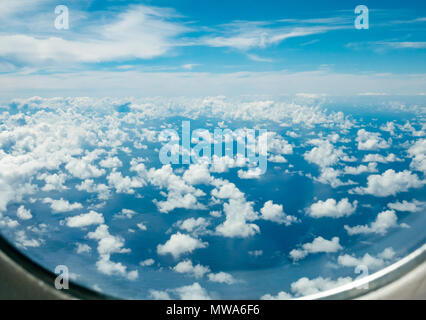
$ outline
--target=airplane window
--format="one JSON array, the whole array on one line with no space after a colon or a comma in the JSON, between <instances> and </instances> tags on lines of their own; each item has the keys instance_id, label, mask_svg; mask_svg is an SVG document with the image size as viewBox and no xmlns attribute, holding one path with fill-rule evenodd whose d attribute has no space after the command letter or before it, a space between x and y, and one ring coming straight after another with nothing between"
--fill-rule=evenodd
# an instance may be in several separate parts
<instances>
[{"instance_id":1,"label":"airplane window","mask_svg":"<svg viewBox=\"0 0 426 320\"><path fill-rule=\"evenodd\" d=\"M67 289L64 279L105 295L127 299L290 299L314 295L361 279L395 263L424 245L426 220L426 123L425 4L408 4L400 11L392 1L371 7L311 1L311 6L272 1L252 2L243 6L244 1L203 3L192 1L130 2L76 1L67 6L50 1L34 1L34 5L10 1L2 12L0 62L0 234L22 254L52 273L63 276L56 288Z\"/></svg>"}]
</instances>

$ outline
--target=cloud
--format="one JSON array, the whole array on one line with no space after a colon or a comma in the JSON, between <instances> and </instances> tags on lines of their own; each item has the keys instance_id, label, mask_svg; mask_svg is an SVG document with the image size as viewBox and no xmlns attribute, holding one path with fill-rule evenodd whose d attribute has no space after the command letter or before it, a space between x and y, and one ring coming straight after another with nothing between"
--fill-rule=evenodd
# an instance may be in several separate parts
<instances>
[{"instance_id":1,"label":"cloud","mask_svg":"<svg viewBox=\"0 0 426 320\"><path fill-rule=\"evenodd\" d=\"M173 290L179 297L182 300L211 300L211 298L206 290L202 287L200 285L197 281L194 284L177 288Z\"/></svg>"},{"instance_id":2,"label":"cloud","mask_svg":"<svg viewBox=\"0 0 426 320\"><path fill-rule=\"evenodd\" d=\"M40 247L43 241L39 239L29 239L27 236L27 235L24 230L21 230L16 232L16 240L15 238L16 244L17 246L25 249L29 247L35 248L36 247ZM0 223L1 225L1 221Z\"/></svg>"},{"instance_id":3,"label":"cloud","mask_svg":"<svg viewBox=\"0 0 426 320\"><path fill-rule=\"evenodd\" d=\"M66 218L66 225L69 227L77 228L81 228L86 227L91 225L102 224L104 223L104 218L102 214L94 211L90 211L90 212L85 214L81 214L76 216Z\"/></svg>"},{"instance_id":4,"label":"cloud","mask_svg":"<svg viewBox=\"0 0 426 320\"><path fill-rule=\"evenodd\" d=\"M338 279L334 280L327 278L320 277L312 279L306 278L308 277L303 277L296 281L291 284L291 290L295 297L301 297L319 293L323 291L329 290L346 284L352 282L352 279L349 277L339 277ZM261 297L262 300L288 300L293 298L293 295L283 291L282 291L275 295L267 294Z\"/></svg>"},{"instance_id":5,"label":"cloud","mask_svg":"<svg viewBox=\"0 0 426 320\"><path fill-rule=\"evenodd\" d=\"M192 185L204 184L208 184L211 182L212 178L206 164L192 164L188 167L190 168L184 172L183 176L183 180L189 184Z\"/></svg>"},{"instance_id":6,"label":"cloud","mask_svg":"<svg viewBox=\"0 0 426 320\"><path fill-rule=\"evenodd\" d=\"M178 227L180 229L193 234L196 235L201 235L207 233L207 228L210 224L210 222L204 218L200 217L196 219L194 218L190 218L182 221L178 221L176 224Z\"/></svg>"},{"instance_id":7,"label":"cloud","mask_svg":"<svg viewBox=\"0 0 426 320\"><path fill-rule=\"evenodd\" d=\"M426 173L426 139L420 139L408 149L408 153L413 159L410 165L410 167L414 170L420 171L424 173Z\"/></svg>"},{"instance_id":8,"label":"cloud","mask_svg":"<svg viewBox=\"0 0 426 320\"><path fill-rule=\"evenodd\" d=\"M354 175L358 175L364 173L371 173L376 172L378 171L377 167L377 163L373 162L371 162L367 165L369 166L361 165L357 166L359 167L355 167L345 166L343 171L344 171L345 174Z\"/></svg>"},{"instance_id":9,"label":"cloud","mask_svg":"<svg viewBox=\"0 0 426 320\"><path fill-rule=\"evenodd\" d=\"M75 244L77 245L77 249L76 250L78 254L87 253L89 253L91 251L91 247L89 245L80 243Z\"/></svg>"},{"instance_id":10,"label":"cloud","mask_svg":"<svg viewBox=\"0 0 426 320\"><path fill-rule=\"evenodd\" d=\"M395 154L391 153L386 156L386 157L382 155L378 154L369 154L365 155L362 161L363 162L373 162L386 163L399 161L403 161L403 160L395 156Z\"/></svg>"},{"instance_id":11,"label":"cloud","mask_svg":"<svg viewBox=\"0 0 426 320\"><path fill-rule=\"evenodd\" d=\"M51 210L52 208L53 213L59 213L72 211L83 208L82 204L75 202L77 203L71 203L61 198L58 200L54 200L50 198L46 198L42 202L45 203L50 204Z\"/></svg>"},{"instance_id":12,"label":"cloud","mask_svg":"<svg viewBox=\"0 0 426 320\"><path fill-rule=\"evenodd\" d=\"M338 256L338 264L345 267L355 267L363 265L367 267L372 270L376 270L381 268L390 260L395 256L395 251L391 248L386 248L383 252L379 254L375 257L367 253L361 258L357 258L351 255L346 254Z\"/></svg>"},{"instance_id":13,"label":"cloud","mask_svg":"<svg viewBox=\"0 0 426 320\"><path fill-rule=\"evenodd\" d=\"M380 175L370 175L367 179L367 187L358 187L352 190L353 193L362 194L368 194L373 195L377 197L386 197L391 195L395 196L398 192L405 192L412 188L418 188L422 187L425 183L425 181L421 181L416 174L411 173L410 171L406 170L400 172L396 172L392 169L389 169Z\"/></svg>"},{"instance_id":14,"label":"cloud","mask_svg":"<svg viewBox=\"0 0 426 320\"><path fill-rule=\"evenodd\" d=\"M110 17L91 17L98 20L93 25L81 31L80 37L67 39L59 37L57 33L38 37L16 33L12 34L4 34L0 36L0 40L3 44L0 50L0 56L12 59L22 64L34 64L48 62L52 64L95 63L109 61L132 59L151 59L165 54L175 46L174 38L190 29L177 22L172 22L171 18L175 17L171 10L141 5L134 5L115 15L115 19ZM98 16L103 14L96 12Z\"/></svg>"},{"instance_id":15,"label":"cloud","mask_svg":"<svg viewBox=\"0 0 426 320\"><path fill-rule=\"evenodd\" d=\"M313 253L319 253L323 252L330 253L336 252L342 249L342 247L339 242L340 241L338 237L334 237L330 240L327 240L320 236L315 238L312 243L306 243L301 246L301 249L293 249L290 253L290 257L295 261L297 261L305 258L308 254Z\"/></svg>"},{"instance_id":16,"label":"cloud","mask_svg":"<svg viewBox=\"0 0 426 320\"><path fill-rule=\"evenodd\" d=\"M313 163L321 167L321 168L325 168L335 164L345 155L341 148L337 149L327 140L316 139L311 141L312 144L316 145L314 148L304 154L304 157L308 162Z\"/></svg>"},{"instance_id":17,"label":"cloud","mask_svg":"<svg viewBox=\"0 0 426 320\"><path fill-rule=\"evenodd\" d=\"M308 214L312 217L316 218L327 217L338 218L346 216L349 216L354 213L357 207L358 202L356 200L351 204L348 200L348 198L343 198L338 202L334 199L331 198L324 201L319 200L317 203L312 204L308 210Z\"/></svg>"},{"instance_id":18,"label":"cloud","mask_svg":"<svg viewBox=\"0 0 426 320\"><path fill-rule=\"evenodd\" d=\"M230 285L236 282L236 281L232 275L228 273L224 272L221 272L217 273L209 273L208 276L209 281L220 283L224 283Z\"/></svg>"},{"instance_id":19,"label":"cloud","mask_svg":"<svg viewBox=\"0 0 426 320\"><path fill-rule=\"evenodd\" d=\"M264 206L260 209L262 219L278 223L279 224L284 224L287 226L299 220L296 217L284 214L283 207L282 205L275 204L270 200L266 202L265 202Z\"/></svg>"},{"instance_id":20,"label":"cloud","mask_svg":"<svg viewBox=\"0 0 426 320\"><path fill-rule=\"evenodd\" d=\"M133 210L123 208L120 212L114 215L115 218L128 219L130 219L137 214L137 212Z\"/></svg>"},{"instance_id":21,"label":"cloud","mask_svg":"<svg viewBox=\"0 0 426 320\"><path fill-rule=\"evenodd\" d=\"M109 275L118 275L126 278L129 280L136 280L138 277L138 270L127 271L127 267L119 262L115 262L111 261L111 254L118 253L126 253L130 252L130 249L124 248L124 239L118 236L114 236L110 234L108 226L104 224L100 224L94 232L89 232L87 235L88 238L98 241L98 245L97 249L99 256L99 258L96 264L98 271L104 274Z\"/></svg>"},{"instance_id":22,"label":"cloud","mask_svg":"<svg viewBox=\"0 0 426 320\"><path fill-rule=\"evenodd\" d=\"M170 254L176 259L180 257L181 255L193 252L194 250L207 247L208 243L192 237L188 235L178 232L170 236L170 238L165 244L157 246L157 250L158 254L163 255Z\"/></svg>"},{"instance_id":23,"label":"cloud","mask_svg":"<svg viewBox=\"0 0 426 320\"><path fill-rule=\"evenodd\" d=\"M28 220L32 218L32 215L30 210L26 209L25 208L22 204L17 210L17 217L22 220Z\"/></svg>"},{"instance_id":24,"label":"cloud","mask_svg":"<svg viewBox=\"0 0 426 320\"><path fill-rule=\"evenodd\" d=\"M377 216L376 220L369 225L360 225L352 227L345 225L344 227L349 235L364 234L369 234L374 233L383 235L387 233L388 229L398 226L397 221L397 217L394 210L387 210L386 211L380 212Z\"/></svg>"},{"instance_id":25,"label":"cloud","mask_svg":"<svg viewBox=\"0 0 426 320\"><path fill-rule=\"evenodd\" d=\"M426 205L426 202L424 202L418 201L414 199L413 201L409 202L405 200L401 202L388 203L388 207L393 210L397 211L410 212L417 212L423 210Z\"/></svg>"},{"instance_id":26,"label":"cloud","mask_svg":"<svg viewBox=\"0 0 426 320\"><path fill-rule=\"evenodd\" d=\"M353 280L349 277L339 277L336 281L329 278L324 278L320 277L311 279L304 277L295 282L291 284L291 290L298 296L305 296L314 294L335 288L351 282Z\"/></svg>"},{"instance_id":27,"label":"cloud","mask_svg":"<svg viewBox=\"0 0 426 320\"><path fill-rule=\"evenodd\" d=\"M213 30L213 34L208 36L203 37L197 42L200 44L213 47L226 47L245 51L257 48L263 48L278 44L290 38L305 37L311 35L325 33L329 31L345 28L344 26L317 24L319 25L301 26L299 27L270 25L270 23L260 21L256 22L250 21L236 21L222 26L221 30Z\"/></svg>"},{"instance_id":28,"label":"cloud","mask_svg":"<svg viewBox=\"0 0 426 320\"><path fill-rule=\"evenodd\" d=\"M361 150L371 150L384 149L389 148L390 144L390 143L385 141L384 139L380 137L380 133L369 132L364 129L360 129L357 133L357 138L355 139L358 143L358 149Z\"/></svg>"},{"instance_id":29,"label":"cloud","mask_svg":"<svg viewBox=\"0 0 426 320\"><path fill-rule=\"evenodd\" d=\"M260 232L259 227L255 224L251 223L247 223L247 221L252 221L258 219L258 215L253 209L253 202L248 202L243 198L239 199L229 199L229 202L225 203L223 209L226 216L226 220L221 224L216 227L217 234L227 237L233 238L235 237L246 238L254 235Z\"/></svg>"},{"instance_id":30,"label":"cloud","mask_svg":"<svg viewBox=\"0 0 426 320\"><path fill-rule=\"evenodd\" d=\"M127 176L123 177L121 172L112 171L107 178L109 185L115 189L117 193L133 194L135 193L134 188L139 188L143 187L146 183L145 183L144 179L143 179L139 177L133 177L131 178Z\"/></svg>"},{"instance_id":31,"label":"cloud","mask_svg":"<svg viewBox=\"0 0 426 320\"><path fill-rule=\"evenodd\" d=\"M140 264L142 267L151 266L155 263L154 259L150 258L145 260L140 262Z\"/></svg>"},{"instance_id":32,"label":"cloud","mask_svg":"<svg viewBox=\"0 0 426 320\"><path fill-rule=\"evenodd\" d=\"M192 274L195 278L199 278L203 277L206 273L210 272L210 268L199 264L195 265L193 265L192 261L188 260L188 259L178 263L172 270L178 273L187 273Z\"/></svg>"}]
</instances>

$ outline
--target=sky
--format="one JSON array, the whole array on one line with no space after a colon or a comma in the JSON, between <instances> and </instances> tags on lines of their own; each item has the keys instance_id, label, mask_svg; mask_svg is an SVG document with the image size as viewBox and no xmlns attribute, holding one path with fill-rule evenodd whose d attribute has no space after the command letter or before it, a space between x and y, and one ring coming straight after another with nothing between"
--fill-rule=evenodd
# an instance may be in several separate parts
<instances>
[{"instance_id":1,"label":"sky","mask_svg":"<svg viewBox=\"0 0 426 320\"><path fill-rule=\"evenodd\" d=\"M36 95L141 96L155 96L252 95L258 94L281 95L304 93L335 95L381 94L414 95L424 94L426 83L426 38L426 4L422 1L369 1L361 3L356 1L305 1L301 3L290 1L187 1L65 1L69 14L69 29L55 29L57 2L48 0L31 1L3 1L0 5L0 34L2 45L0 49L0 96L4 99L19 96L28 97ZM357 16L353 11L360 3L369 8L369 29L356 29L353 24Z\"/></svg>"}]
</instances>

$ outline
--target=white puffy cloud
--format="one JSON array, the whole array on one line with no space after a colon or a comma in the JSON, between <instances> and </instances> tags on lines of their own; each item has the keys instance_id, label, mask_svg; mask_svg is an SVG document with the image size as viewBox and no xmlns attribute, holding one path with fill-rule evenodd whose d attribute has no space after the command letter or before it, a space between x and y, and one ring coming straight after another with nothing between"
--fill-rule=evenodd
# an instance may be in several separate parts
<instances>
[{"instance_id":1,"label":"white puffy cloud","mask_svg":"<svg viewBox=\"0 0 426 320\"><path fill-rule=\"evenodd\" d=\"M140 230L145 231L147 230L147 226L143 223L139 223L135 225L140 229Z\"/></svg>"},{"instance_id":2,"label":"white puffy cloud","mask_svg":"<svg viewBox=\"0 0 426 320\"><path fill-rule=\"evenodd\" d=\"M166 188L168 191L166 200L162 201L155 200L154 202L157 206L160 212L167 213L177 208L192 209L206 209L205 206L198 202L198 197L205 195L203 191L195 188L189 184L181 177L174 174L172 167L169 165L164 165L159 169L151 168L146 174L150 183L160 188ZM187 179L192 179L195 177L187 175Z\"/></svg>"},{"instance_id":3,"label":"white puffy cloud","mask_svg":"<svg viewBox=\"0 0 426 320\"><path fill-rule=\"evenodd\" d=\"M349 235L362 234L368 234L375 233L385 235L389 229L397 226L397 217L394 210L386 210L386 211L380 212L377 216L376 220L369 225L360 225L352 227L345 225L344 227Z\"/></svg>"},{"instance_id":4,"label":"white puffy cloud","mask_svg":"<svg viewBox=\"0 0 426 320\"><path fill-rule=\"evenodd\" d=\"M332 289L343 285L351 282L353 280L349 277L339 277L336 281L329 278L324 278L320 277L311 279L304 277L291 284L291 289L293 293L297 296L305 296L319 293L320 292Z\"/></svg>"},{"instance_id":5,"label":"white puffy cloud","mask_svg":"<svg viewBox=\"0 0 426 320\"><path fill-rule=\"evenodd\" d=\"M356 267L362 265L367 267L372 270L376 270L382 268L385 264L387 262L393 258L395 254L394 250L391 248L386 248L383 252L379 254L375 257L367 253L363 257L357 258L351 255L346 254L344 255L340 255L337 260L339 265L346 267Z\"/></svg>"},{"instance_id":6,"label":"white puffy cloud","mask_svg":"<svg viewBox=\"0 0 426 320\"><path fill-rule=\"evenodd\" d=\"M308 162L313 163L321 167L321 168L325 168L333 165L337 163L340 159L344 157L345 155L341 148L337 149L327 140L315 139L310 141L315 147L309 151L304 154L304 157Z\"/></svg>"},{"instance_id":7,"label":"white puffy cloud","mask_svg":"<svg viewBox=\"0 0 426 320\"><path fill-rule=\"evenodd\" d=\"M275 204L270 200L266 202L265 202L264 206L260 209L262 219L274 222L281 224L285 224L287 226L299 220L296 217L284 214L283 207L282 205Z\"/></svg>"},{"instance_id":8,"label":"white puffy cloud","mask_svg":"<svg viewBox=\"0 0 426 320\"><path fill-rule=\"evenodd\" d=\"M422 187L425 183L425 181L420 180L417 175L410 172L411 171L405 170L400 172L396 172L392 169L389 169L380 175L370 175L367 179L367 187L358 187L352 190L354 193L363 194L370 194L379 197L384 197L407 191L411 188L418 188Z\"/></svg>"},{"instance_id":9,"label":"white puffy cloud","mask_svg":"<svg viewBox=\"0 0 426 320\"><path fill-rule=\"evenodd\" d=\"M388 207L393 210L397 211L410 212L416 212L420 211L426 206L426 202L424 202L418 201L414 199L413 201L409 202L405 200L401 202L388 203Z\"/></svg>"},{"instance_id":10,"label":"white puffy cloud","mask_svg":"<svg viewBox=\"0 0 426 320\"><path fill-rule=\"evenodd\" d=\"M301 246L301 249L293 249L290 253L290 257L295 261L301 260L311 253L322 253L320 252L331 253L336 252L342 249L342 247L339 242L341 241L338 237L334 237L330 240L327 240L320 236L316 238L310 243L306 243Z\"/></svg>"},{"instance_id":11,"label":"white puffy cloud","mask_svg":"<svg viewBox=\"0 0 426 320\"><path fill-rule=\"evenodd\" d=\"M17 210L17 217L22 220L28 220L32 218L32 215L30 210L26 209L25 208L22 204Z\"/></svg>"},{"instance_id":12,"label":"white puffy cloud","mask_svg":"<svg viewBox=\"0 0 426 320\"><path fill-rule=\"evenodd\" d=\"M192 261L187 259L178 263L173 269L175 272L180 273L185 273L192 274L195 278L199 278L203 277L206 273L210 272L210 268L199 264L195 265L193 265Z\"/></svg>"},{"instance_id":13,"label":"white puffy cloud","mask_svg":"<svg viewBox=\"0 0 426 320\"><path fill-rule=\"evenodd\" d=\"M177 288L173 290L179 297L182 300L210 300L211 298L206 290L202 287L200 285L197 281L194 284Z\"/></svg>"},{"instance_id":14,"label":"white puffy cloud","mask_svg":"<svg viewBox=\"0 0 426 320\"><path fill-rule=\"evenodd\" d=\"M114 236L110 234L108 226L104 224L100 224L95 231L88 233L87 237L94 240L98 241L98 245L97 249L99 256L99 258L96 264L98 271L104 274L109 275L118 275L126 278L129 280L134 280L138 278L138 270L128 271L126 266L119 262L115 262L111 261L111 255L115 253L126 253L130 252L130 249L124 248L124 239L118 236Z\"/></svg>"},{"instance_id":15,"label":"white puffy cloud","mask_svg":"<svg viewBox=\"0 0 426 320\"><path fill-rule=\"evenodd\" d=\"M312 217L317 218L326 217L339 218L344 216L348 216L354 213L357 207L357 202L356 200L351 204L348 199L349 198L344 198L337 202L335 199L331 198L324 201L319 200L317 203L312 204L308 210L308 214Z\"/></svg>"},{"instance_id":16,"label":"white puffy cloud","mask_svg":"<svg viewBox=\"0 0 426 320\"><path fill-rule=\"evenodd\" d=\"M15 241L17 246L22 248L35 247L40 247L40 245L44 242L40 239L32 239L28 238L28 237L24 230L20 230L16 232L16 237Z\"/></svg>"},{"instance_id":17,"label":"white puffy cloud","mask_svg":"<svg viewBox=\"0 0 426 320\"><path fill-rule=\"evenodd\" d=\"M91 225L102 224L104 223L104 218L102 214L94 211L90 211L89 213L82 214L75 216L66 218L66 224L68 227L81 228L86 227Z\"/></svg>"},{"instance_id":18,"label":"white puffy cloud","mask_svg":"<svg viewBox=\"0 0 426 320\"><path fill-rule=\"evenodd\" d=\"M253 169L243 170L242 169L238 170L238 177L241 179L259 179L264 172L258 167L257 167Z\"/></svg>"},{"instance_id":19,"label":"white puffy cloud","mask_svg":"<svg viewBox=\"0 0 426 320\"><path fill-rule=\"evenodd\" d=\"M164 291L156 290L150 290L150 297L155 300L171 300L171 298L168 292Z\"/></svg>"},{"instance_id":20,"label":"white puffy cloud","mask_svg":"<svg viewBox=\"0 0 426 320\"><path fill-rule=\"evenodd\" d=\"M98 193L98 198L101 200L105 200L109 199L111 193L108 187L104 184L95 184L94 180L92 179L87 179L83 181L78 186L77 184L76 189L80 191L85 191L89 193Z\"/></svg>"},{"instance_id":21,"label":"white puffy cloud","mask_svg":"<svg viewBox=\"0 0 426 320\"><path fill-rule=\"evenodd\" d=\"M154 259L150 258L145 260L140 262L140 264L142 267L151 266L155 263Z\"/></svg>"},{"instance_id":22,"label":"white puffy cloud","mask_svg":"<svg viewBox=\"0 0 426 320\"><path fill-rule=\"evenodd\" d=\"M107 178L108 182L111 187L115 188L116 192L119 193L134 194L134 188L139 188L143 187L146 183L143 179L138 176L137 177L133 177L131 178L127 176L125 177L122 176L121 172L114 171L109 174Z\"/></svg>"},{"instance_id":23,"label":"white puffy cloud","mask_svg":"<svg viewBox=\"0 0 426 320\"><path fill-rule=\"evenodd\" d=\"M206 184L210 183L212 179L210 173L206 164L192 164L188 167L190 168L184 172L183 176L183 180L189 184L191 185Z\"/></svg>"},{"instance_id":24,"label":"white puffy cloud","mask_svg":"<svg viewBox=\"0 0 426 320\"><path fill-rule=\"evenodd\" d=\"M74 176L81 179L94 178L99 177L105 174L105 169L100 169L95 165L91 162L97 158L90 155L86 155L80 159L71 158L65 166L66 169Z\"/></svg>"},{"instance_id":25,"label":"white puffy cloud","mask_svg":"<svg viewBox=\"0 0 426 320\"><path fill-rule=\"evenodd\" d=\"M422 171L420 172L426 173L426 139L420 139L408 149L408 154L413 158L411 163L410 166L413 170Z\"/></svg>"},{"instance_id":26,"label":"white puffy cloud","mask_svg":"<svg viewBox=\"0 0 426 320\"><path fill-rule=\"evenodd\" d=\"M185 220L181 221L179 221L175 224L177 225L179 229L186 231L195 235L201 235L207 233L207 228L210 224L210 223L207 219L200 217L196 219L194 218L189 218Z\"/></svg>"},{"instance_id":27,"label":"white puffy cloud","mask_svg":"<svg viewBox=\"0 0 426 320\"><path fill-rule=\"evenodd\" d=\"M370 162L387 163L392 162L403 161L402 159L398 158L395 154L391 153L386 156L386 157L382 155L378 154L369 154L365 155L362 161L365 162Z\"/></svg>"},{"instance_id":28,"label":"white puffy cloud","mask_svg":"<svg viewBox=\"0 0 426 320\"><path fill-rule=\"evenodd\" d=\"M105 159L104 159L99 162L100 166L104 167L105 168L117 168L122 166L122 164L121 159L120 161L118 157L109 157Z\"/></svg>"},{"instance_id":29,"label":"white puffy cloud","mask_svg":"<svg viewBox=\"0 0 426 320\"><path fill-rule=\"evenodd\" d=\"M224 272L220 272L216 273L209 273L208 276L209 281L221 283L230 284L228 285L235 283L236 281L232 275L228 273Z\"/></svg>"},{"instance_id":30,"label":"white puffy cloud","mask_svg":"<svg viewBox=\"0 0 426 320\"><path fill-rule=\"evenodd\" d=\"M161 245L161 244L157 246L157 250L158 254L162 255L171 254L175 258L179 258L181 255L193 252L194 250L207 247L208 243L192 237L188 235L178 232L170 236L170 238L165 244Z\"/></svg>"},{"instance_id":31,"label":"white puffy cloud","mask_svg":"<svg viewBox=\"0 0 426 320\"><path fill-rule=\"evenodd\" d=\"M130 219L138 213L134 210L128 209L123 208L120 212L114 215L115 218L123 218Z\"/></svg>"},{"instance_id":32,"label":"white puffy cloud","mask_svg":"<svg viewBox=\"0 0 426 320\"><path fill-rule=\"evenodd\" d=\"M71 203L61 198L59 200L55 200L50 198L44 198L43 203L51 204L50 205L51 208L54 213L59 213L73 211L78 209L82 209L83 207L81 203Z\"/></svg>"},{"instance_id":33,"label":"white puffy cloud","mask_svg":"<svg viewBox=\"0 0 426 320\"><path fill-rule=\"evenodd\" d=\"M377 172L377 163L373 162L370 162L367 166L363 165L358 165L360 166L356 167L345 166L343 171L344 171L345 174L354 175L358 175L364 173L370 173Z\"/></svg>"},{"instance_id":34,"label":"white puffy cloud","mask_svg":"<svg viewBox=\"0 0 426 320\"><path fill-rule=\"evenodd\" d=\"M77 243L76 246L77 246L76 250L78 254L87 253L91 251L91 247L88 245L87 244Z\"/></svg>"},{"instance_id":35,"label":"white puffy cloud","mask_svg":"<svg viewBox=\"0 0 426 320\"><path fill-rule=\"evenodd\" d=\"M288 293L284 291L280 292L276 295L267 294L261 297L262 300L288 300L294 297L300 297L320 293L320 292L333 289L351 282L353 280L349 277L340 277L334 281L330 278L326 278L320 277L312 279L306 278L308 277L303 277L296 281L291 284L291 290L293 294Z\"/></svg>"},{"instance_id":36,"label":"white puffy cloud","mask_svg":"<svg viewBox=\"0 0 426 320\"><path fill-rule=\"evenodd\" d=\"M43 192L44 191L57 191L66 190L67 188L64 184L67 178L67 175L62 173L56 174L57 173L51 174L43 173L38 176L37 179L44 180L46 185L42 187Z\"/></svg>"},{"instance_id":37,"label":"white puffy cloud","mask_svg":"<svg viewBox=\"0 0 426 320\"><path fill-rule=\"evenodd\" d=\"M371 150L384 149L389 148L390 144L390 143L386 141L382 138L380 137L380 133L374 132L369 132L364 129L360 129L357 133L357 137L356 140L358 143L358 149L361 150Z\"/></svg>"},{"instance_id":38,"label":"white puffy cloud","mask_svg":"<svg viewBox=\"0 0 426 320\"><path fill-rule=\"evenodd\" d=\"M252 202L248 202L243 198L235 199L230 198L228 203L224 203L223 210L226 216L226 220L221 224L216 227L216 233L225 237L239 237L244 238L252 236L260 232L260 228L255 224L251 223L247 223L247 221L252 221L258 219L258 214L254 211Z\"/></svg>"}]
</instances>

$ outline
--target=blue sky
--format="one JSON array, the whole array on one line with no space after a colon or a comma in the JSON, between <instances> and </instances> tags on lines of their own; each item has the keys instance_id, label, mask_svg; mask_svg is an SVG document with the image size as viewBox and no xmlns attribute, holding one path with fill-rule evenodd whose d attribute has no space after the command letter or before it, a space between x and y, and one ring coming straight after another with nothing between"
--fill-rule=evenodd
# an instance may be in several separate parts
<instances>
[{"instance_id":1,"label":"blue sky","mask_svg":"<svg viewBox=\"0 0 426 320\"><path fill-rule=\"evenodd\" d=\"M165 95L244 94L293 94L307 91L317 93L355 95L370 89L374 92L416 95L424 92L426 65L425 53L426 47L426 4L422 1L370 1L361 3L357 1L305 1L301 4L290 1L64 1L69 10L70 30L56 30L54 26L56 1L46 0L36 1L4 2L0 5L2 48L0 52L0 82L3 88L2 95L12 91L28 96L36 85L42 94L53 95L55 88L59 93L77 95L81 88L85 94L104 94L127 88L126 95L158 95L157 85L164 86ZM365 30L354 29L355 7L364 3L369 9L370 28ZM262 87L254 89L260 81Z\"/></svg>"}]
</instances>

